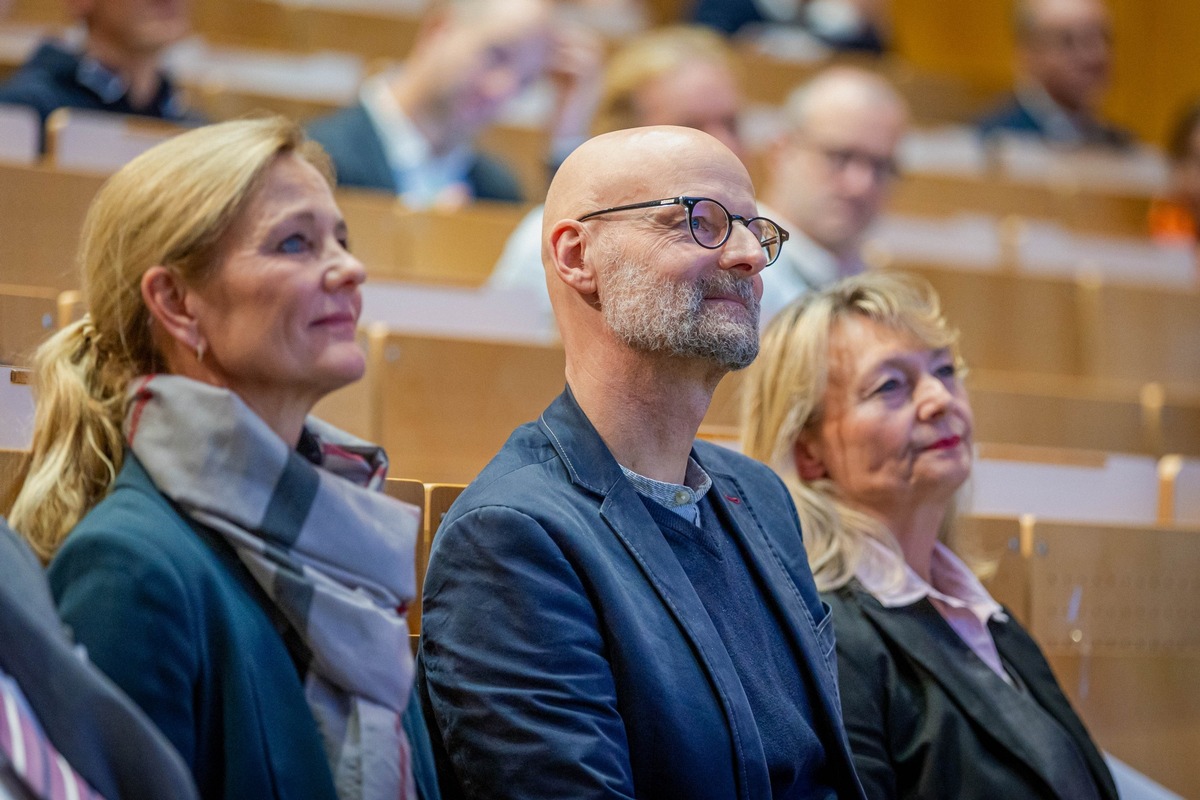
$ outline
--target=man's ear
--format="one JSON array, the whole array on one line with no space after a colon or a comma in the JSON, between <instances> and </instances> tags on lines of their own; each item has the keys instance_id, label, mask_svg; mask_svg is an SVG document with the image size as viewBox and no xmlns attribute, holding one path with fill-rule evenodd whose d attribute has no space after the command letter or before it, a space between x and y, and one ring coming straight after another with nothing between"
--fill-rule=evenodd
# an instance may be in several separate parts
<instances>
[{"instance_id":1,"label":"man's ear","mask_svg":"<svg viewBox=\"0 0 1200 800\"><path fill-rule=\"evenodd\" d=\"M560 280L590 301L594 300L598 292L595 269L585 256L589 241L582 224L574 220L566 219L557 223L550 232L548 244L549 269Z\"/></svg>"},{"instance_id":2,"label":"man's ear","mask_svg":"<svg viewBox=\"0 0 1200 800\"><path fill-rule=\"evenodd\" d=\"M820 453L820 448L808 431L802 431L795 443L793 449L793 458L798 475L804 482L810 482L829 476Z\"/></svg>"},{"instance_id":3,"label":"man's ear","mask_svg":"<svg viewBox=\"0 0 1200 800\"><path fill-rule=\"evenodd\" d=\"M193 351L205 344L189 299L190 291L177 272L162 266L153 266L144 273L140 286L143 299L151 315L167 333L189 351Z\"/></svg>"}]
</instances>

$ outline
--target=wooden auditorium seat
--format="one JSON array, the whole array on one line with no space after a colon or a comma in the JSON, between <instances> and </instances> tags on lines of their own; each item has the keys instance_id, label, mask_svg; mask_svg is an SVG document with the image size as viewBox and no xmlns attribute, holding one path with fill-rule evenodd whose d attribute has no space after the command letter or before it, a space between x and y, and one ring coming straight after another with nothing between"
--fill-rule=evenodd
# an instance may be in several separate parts
<instances>
[{"instance_id":1,"label":"wooden auditorium seat","mask_svg":"<svg viewBox=\"0 0 1200 800\"><path fill-rule=\"evenodd\" d=\"M425 483L412 479L388 478L385 485L385 491L389 496L418 507L421 511L421 519L415 551L415 569L416 591L415 600L408 608L408 620L414 655L420 633L421 595L433 537L449 507L465 488L465 484Z\"/></svg>"},{"instance_id":2,"label":"wooden auditorium seat","mask_svg":"<svg viewBox=\"0 0 1200 800\"><path fill-rule=\"evenodd\" d=\"M25 165L32 165L40 159L40 121L36 111L27 106L0 104L0 162Z\"/></svg>"},{"instance_id":3,"label":"wooden auditorium seat","mask_svg":"<svg viewBox=\"0 0 1200 800\"><path fill-rule=\"evenodd\" d=\"M1030 513L1041 520L1154 525L1158 518L1161 486L1157 459L1147 455L1114 454L1097 451L1026 446L983 442L977 446L977 455L969 484L965 487L963 511L971 514L1016 517Z\"/></svg>"},{"instance_id":4,"label":"wooden auditorium seat","mask_svg":"<svg viewBox=\"0 0 1200 800\"><path fill-rule=\"evenodd\" d=\"M0 236L0 283L63 289L77 288L79 279L75 261L80 229L88 206L103 181L103 176L36 166L0 165L0 217L12 235Z\"/></svg>"},{"instance_id":5,"label":"wooden auditorium seat","mask_svg":"<svg viewBox=\"0 0 1200 800\"><path fill-rule=\"evenodd\" d=\"M57 291L51 288L0 284L0 364L27 365L34 349L57 325Z\"/></svg>"},{"instance_id":6,"label":"wooden auditorium seat","mask_svg":"<svg viewBox=\"0 0 1200 800\"><path fill-rule=\"evenodd\" d=\"M46 161L53 168L82 172L112 173L148 149L184 131L186 127L163 121L123 114L64 108L59 108L52 112L46 121Z\"/></svg>"},{"instance_id":7,"label":"wooden auditorium seat","mask_svg":"<svg viewBox=\"0 0 1200 800\"><path fill-rule=\"evenodd\" d=\"M1194 623L1194 610L1200 602L1200 529L1145 527L1038 521L1032 527L1032 546L1028 556L1029 628L1044 649L1063 687L1100 745L1128 764L1185 797L1200 795L1200 770L1196 769L1195 755L1200 749L1200 685L1194 680L1200 669L1200 629Z\"/></svg>"},{"instance_id":8,"label":"wooden auditorium seat","mask_svg":"<svg viewBox=\"0 0 1200 800\"><path fill-rule=\"evenodd\" d=\"M1161 494L1159 520L1161 524L1173 524L1196 527L1200 527L1200 458L1180 456L1173 454L1160 459Z\"/></svg>"},{"instance_id":9,"label":"wooden auditorium seat","mask_svg":"<svg viewBox=\"0 0 1200 800\"><path fill-rule=\"evenodd\" d=\"M30 383L30 375L28 370L7 365L0 365L0 448L10 450L27 450L31 443L34 412L34 403Z\"/></svg>"},{"instance_id":10,"label":"wooden auditorium seat","mask_svg":"<svg viewBox=\"0 0 1200 800\"><path fill-rule=\"evenodd\" d=\"M564 387L564 358L560 347L497 341L474 341L409 333L394 333L378 327L368 332L368 363L366 380L329 395L313 413L385 447L391 460L392 475L416 475L433 482L468 483L497 452L514 428L535 418Z\"/></svg>"},{"instance_id":11,"label":"wooden auditorium seat","mask_svg":"<svg viewBox=\"0 0 1200 800\"><path fill-rule=\"evenodd\" d=\"M1200 744L1200 686L1193 680L1200 666L1200 634L1192 619L1200 594L1200 529L1039 520L1031 514L1024 517L982 515L965 517L961 528L968 551L992 560L997 571L985 582L992 594L1020 619L1043 648L1064 690L1102 748L1180 795L1191 797L1200 793L1200 776L1194 757Z\"/></svg>"}]
</instances>

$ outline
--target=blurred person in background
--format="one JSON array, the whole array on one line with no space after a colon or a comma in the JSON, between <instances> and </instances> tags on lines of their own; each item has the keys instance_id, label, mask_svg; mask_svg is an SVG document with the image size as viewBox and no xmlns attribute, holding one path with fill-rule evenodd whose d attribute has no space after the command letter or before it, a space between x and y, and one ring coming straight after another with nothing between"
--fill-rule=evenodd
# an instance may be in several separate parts
<instances>
[{"instance_id":1,"label":"blurred person in background","mask_svg":"<svg viewBox=\"0 0 1200 800\"><path fill-rule=\"evenodd\" d=\"M476 150L475 138L497 119L505 104L545 72L554 48L553 6L548 0L438 0L428 12L412 51L399 68L368 80L362 87L358 104L312 123L308 133L331 154L341 186L372 188L397 193L410 207L457 207L472 199L518 202L523 194L515 174L501 161Z\"/></svg>"},{"instance_id":2,"label":"blurred person in background","mask_svg":"<svg viewBox=\"0 0 1200 800\"><path fill-rule=\"evenodd\" d=\"M841 702L856 769L868 797L979 800L1020 797L1047 800L1116 800L1117 792L1106 764L1031 636L989 593L962 558L956 530L955 495L970 475L973 461L973 416L964 385L956 332L948 327L932 289L925 281L896 273L871 271L806 296L780 313L765 331L759 357L746 374L742 442L744 453L773 467L790 490L798 511L808 559L822 597L833 611Z\"/></svg>"},{"instance_id":3,"label":"blurred person in background","mask_svg":"<svg viewBox=\"0 0 1200 800\"><path fill-rule=\"evenodd\" d=\"M985 137L1006 133L1038 138L1048 143L1066 146L1089 145L1125 149L1133 144L1133 135L1101 119L1100 103L1109 86L1112 61L1112 29L1108 10L1102 0L1016 0L1014 21L1018 52L1018 77L1014 93L1002 106L980 120L977 127Z\"/></svg>"},{"instance_id":4,"label":"blurred person in background","mask_svg":"<svg viewBox=\"0 0 1200 800\"><path fill-rule=\"evenodd\" d=\"M190 0L65 0L72 16L83 24L84 36L78 46L56 41L44 41L27 61L0 88L0 103L20 104L35 108L44 123L53 110L62 107L142 115L177 122L190 121L180 94L163 70L163 56L168 47L190 32Z\"/></svg>"},{"instance_id":5,"label":"blurred person in background","mask_svg":"<svg viewBox=\"0 0 1200 800\"><path fill-rule=\"evenodd\" d=\"M1167 149L1171 167L1170 194L1154 201L1149 212L1150 233L1155 240L1164 243L1184 243L1193 244L1197 243L1197 222L1200 218L1200 99L1186 106L1173 126Z\"/></svg>"},{"instance_id":6,"label":"blurred person in background","mask_svg":"<svg viewBox=\"0 0 1200 800\"><path fill-rule=\"evenodd\" d=\"M726 34L748 33L757 27L776 25L796 26L832 49L881 54L886 48L886 37L888 4L886 0L696 0L691 16L695 22L712 27Z\"/></svg>"},{"instance_id":7,"label":"blurred person in background","mask_svg":"<svg viewBox=\"0 0 1200 800\"><path fill-rule=\"evenodd\" d=\"M769 151L761 203L792 235L778 263L763 273L762 319L764 323L801 294L867 269L859 250L865 234L880 213L897 174L896 151L907 127L908 111L904 101L885 78L857 67L830 67L794 91L785 105L785 129Z\"/></svg>"},{"instance_id":8,"label":"blurred person in background","mask_svg":"<svg viewBox=\"0 0 1200 800\"><path fill-rule=\"evenodd\" d=\"M744 161L747 153L739 130L739 116L743 103L737 56L719 34L700 26L668 26L642 34L615 52L605 66L598 100L585 110L592 131L597 134L646 125L674 125L698 129L712 135ZM509 239L488 283L490 289L526 289L545 330L555 330L542 262L542 209L539 205L524 218Z\"/></svg>"}]
</instances>

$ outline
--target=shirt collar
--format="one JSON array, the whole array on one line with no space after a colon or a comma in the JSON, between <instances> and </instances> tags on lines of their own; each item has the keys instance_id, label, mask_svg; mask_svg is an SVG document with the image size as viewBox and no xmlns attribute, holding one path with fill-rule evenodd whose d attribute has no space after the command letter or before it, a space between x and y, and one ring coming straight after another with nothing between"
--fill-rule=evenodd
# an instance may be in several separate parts
<instances>
[{"instance_id":1,"label":"shirt collar","mask_svg":"<svg viewBox=\"0 0 1200 800\"><path fill-rule=\"evenodd\" d=\"M92 57L81 52L75 74L77 83L95 94L105 105L112 106L125 98L129 90L129 84L123 77ZM160 88L149 109L167 118L176 118L182 116L183 110L178 96L165 76L160 75Z\"/></svg>"},{"instance_id":2,"label":"shirt collar","mask_svg":"<svg viewBox=\"0 0 1200 800\"><path fill-rule=\"evenodd\" d=\"M1018 101L1037 121L1051 141L1069 144L1079 143L1085 138L1077 116L1070 113L1055 100L1042 85L1032 81L1024 81L1018 86L1016 93Z\"/></svg>"},{"instance_id":3,"label":"shirt collar","mask_svg":"<svg viewBox=\"0 0 1200 800\"><path fill-rule=\"evenodd\" d=\"M711 478L693 457L689 457L683 485L660 481L647 477L621 466L622 471L638 493L687 519L696 524L699 518L699 503L712 486Z\"/></svg>"},{"instance_id":4,"label":"shirt collar","mask_svg":"<svg viewBox=\"0 0 1200 800\"><path fill-rule=\"evenodd\" d=\"M470 147L460 146L441 156L435 156L429 141L397 102L389 87L389 75L379 75L364 82L360 94L360 100L379 135L385 155L393 172L401 178L398 182L406 203L414 207L427 207L435 202L442 191L452 185L462 183L470 167L472 156Z\"/></svg>"},{"instance_id":5,"label":"shirt collar","mask_svg":"<svg viewBox=\"0 0 1200 800\"><path fill-rule=\"evenodd\" d=\"M925 598L936 599L950 606L970 610L982 623L992 618L1002 622L1008 618L1002 608L991 596L963 561L941 542L935 544L930 565L932 585L924 580L907 565L899 554L872 538L866 538L864 544L862 558L854 576L886 609L911 605ZM899 581L893 580L897 568L902 568L904 577Z\"/></svg>"}]
</instances>

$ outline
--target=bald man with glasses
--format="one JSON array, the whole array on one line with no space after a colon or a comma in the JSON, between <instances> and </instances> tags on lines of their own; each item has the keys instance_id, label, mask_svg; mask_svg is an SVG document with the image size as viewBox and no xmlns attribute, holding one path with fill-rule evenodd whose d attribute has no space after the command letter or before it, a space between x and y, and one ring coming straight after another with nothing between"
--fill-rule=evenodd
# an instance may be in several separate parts
<instances>
[{"instance_id":1,"label":"bald man with glasses","mask_svg":"<svg viewBox=\"0 0 1200 800\"><path fill-rule=\"evenodd\" d=\"M653 126L592 138L565 160L549 190L543 224L543 263L566 354L566 389L535 422L522 426L446 515L435 539L425 586L419 683L438 761L443 797L804 798L863 797L849 757L836 688L832 627L809 574L794 505L779 479L762 464L694 438L719 379L757 356L761 273L786 249L787 231L759 214L748 174L739 159L715 138L694 129Z\"/></svg>"}]
</instances>

